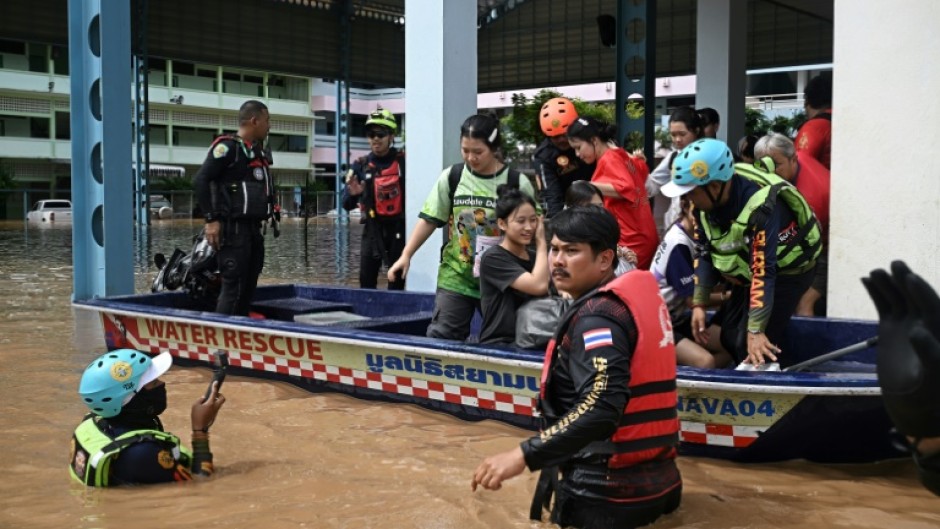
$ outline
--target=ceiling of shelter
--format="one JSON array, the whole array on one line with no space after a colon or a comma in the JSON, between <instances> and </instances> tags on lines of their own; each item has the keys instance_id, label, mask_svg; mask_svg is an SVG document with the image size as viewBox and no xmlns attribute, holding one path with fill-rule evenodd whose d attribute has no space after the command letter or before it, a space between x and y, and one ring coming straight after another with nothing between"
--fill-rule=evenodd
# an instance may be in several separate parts
<instances>
[{"instance_id":1,"label":"ceiling of shelter","mask_svg":"<svg viewBox=\"0 0 940 529\"><path fill-rule=\"evenodd\" d=\"M148 0L148 52L154 56L316 77L337 78L342 76L339 11L345 0ZM601 14L615 15L618 0L477 0L478 14L479 90L484 92L607 81L615 78L615 50L601 44L596 19ZM833 0L747 0L747 65L750 69L832 62ZM349 76L354 83L382 86L404 86L404 0L350 0L352 13ZM695 68L696 16L697 0L657 0L656 69L659 76L692 74ZM67 0L6 0L0 23L0 38L67 44Z\"/></svg>"}]
</instances>

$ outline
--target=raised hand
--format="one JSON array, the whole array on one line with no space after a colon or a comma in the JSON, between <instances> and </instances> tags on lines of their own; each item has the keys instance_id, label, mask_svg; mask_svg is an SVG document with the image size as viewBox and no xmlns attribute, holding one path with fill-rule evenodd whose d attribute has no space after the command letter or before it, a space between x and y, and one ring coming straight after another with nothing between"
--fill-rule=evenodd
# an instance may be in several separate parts
<instances>
[{"instance_id":1,"label":"raised hand","mask_svg":"<svg viewBox=\"0 0 940 529\"><path fill-rule=\"evenodd\" d=\"M914 438L940 436L940 299L935 290L901 261L894 261L891 266L891 274L882 269L872 271L869 277L861 279L879 312L879 343L877 351L877 372L886 409L900 432Z\"/></svg>"}]
</instances>

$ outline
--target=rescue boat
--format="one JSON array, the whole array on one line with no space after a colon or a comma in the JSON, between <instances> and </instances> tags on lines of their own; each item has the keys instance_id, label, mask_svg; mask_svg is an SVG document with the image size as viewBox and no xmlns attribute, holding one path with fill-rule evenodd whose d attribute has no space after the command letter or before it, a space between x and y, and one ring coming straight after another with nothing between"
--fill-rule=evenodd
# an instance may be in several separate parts
<instances>
[{"instance_id":1,"label":"rescue boat","mask_svg":"<svg viewBox=\"0 0 940 529\"><path fill-rule=\"evenodd\" d=\"M311 391L335 391L366 399L415 404L468 420L492 419L533 430L538 428L536 402L544 352L425 338L434 303L433 294L305 285L259 286L252 309L264 318L232 317L192 309L195 305L185 291L108 297L75 302L76 307L99 312L108 349L131 348L151 353L170 351L183 366L210 366L214 351L229 352L229 374L287 381ZM818 462L868 462L900 456L891 441L891 424L882 404L874 366L875 350L869 347L804 372L750 372L679 367L677 379L681 453L747 462L762 462L801 458ZM793 318L782 350L798 363L875 336L878 327L874 321Z\"/></svg>"}]
</instances>

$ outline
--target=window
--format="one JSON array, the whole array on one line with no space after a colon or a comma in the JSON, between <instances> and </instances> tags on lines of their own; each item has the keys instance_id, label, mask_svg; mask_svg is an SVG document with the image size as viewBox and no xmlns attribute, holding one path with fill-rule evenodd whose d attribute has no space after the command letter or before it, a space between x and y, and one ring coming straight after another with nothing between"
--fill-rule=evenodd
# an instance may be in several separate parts
<instances>
[{"instance_id":1,"label":"window","mask_svg":"<svg viewBox=\"0 0 940 529\"><path fill-rule=\"evenodd\" d=\"M69 63L68 48L63 46L53 46L51 51L53 63L53 73L57 75L69 76Z\"/></svg>"},{"instance_id":2,"label":"window","mask_svg":"<svg viewBox=\"0 0 940 529\"><path fill-rule=\"evenodd\" d=\"M70 112L55 112L55 139L60 140L70 140Z\"/></svg>"},{"instance_id":3,"label":"window","mask_svg":"<svg viewBox=\"0 0 940 529\"><path fill-rule=\"evenodd\" d=\"M173 133L173 146L206 148L214 140L215 133L212 129L201 129L190 127L174 126Z\"/></svg>"},{"instance_id":4,"label":"window","mask_svg":"<svg viewBox=\"0 0 940 529\"><path fill-rule=\"evenodd\" d=\"M308 140L307 136L299 135L269 134L269 140L271 149L276 152L280 152L303 153L307 152Z\"/></svg>"},{"instance_id":5,"label":"window","mask_svg":"<svg viewBox=\"0 0 940 529\"><path fill-rule=\"evenodd\" d=\"M0 40L0 53L18 55L26 55L26 44L22 42L6 40Z\"/></svg>"},{"instance_id":6,"label":"window","mask_svg":"<svg viewBox=\"0 0 940 529\"><path fill-rule=\"evenodd\" d=\"M167 139L168 127L165 125L150 125L148 130L149 132L149 138L151 145L158 145L163 146L167 145Z\"/></svg>"},{"instance_id":7,"label":"window","mask_svg":"<svg viewBox=\"0 0 940 529\"><path fill-rule=\"evenodd\" d=\"M180 61L173 61L173 68L174 74L181 75L188 75L192 76L195 75L195 66L193 63L189 63Z\"/></svg>"},{"instance_id":8,"label":"window","mask_svg":"<svg viewBox=\"0 0 940 529\"><path fill-rule=\"evenodd\" d=\"M29 49L29 55L28 59L29 65L29 70L33 72L47 73L49 71L48 58L48 45L42 44L30 43L28 47Z\"/></svg>"},{"instance_id":9,"label":"window","mask_svg":"<svg viewBox=\"0 0 940 529\"><path fill-rule=\"evenodd\" d=\"M50 119L47 117L29 117L29 123L30 133L29 137L41 139L49 139L51 134L50 127Z\"/></svg>"}]
</instances>

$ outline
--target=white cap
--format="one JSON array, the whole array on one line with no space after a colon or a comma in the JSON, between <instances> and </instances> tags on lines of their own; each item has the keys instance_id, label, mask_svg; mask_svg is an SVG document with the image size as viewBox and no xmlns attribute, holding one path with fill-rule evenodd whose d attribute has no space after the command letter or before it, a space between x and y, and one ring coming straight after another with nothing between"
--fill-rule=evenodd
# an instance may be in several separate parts
<instances>
[{"instance_id":1,"label":"white cap","mask_svg":"<svg viewBox=\"0 0 940 529\"><path fill-rule=\"evenodd\" d=\"M694 183L684 184L677 184L672 179L660 188L660 193L669 198L679 197L700 186Z\"/></svg>"},{"instance_id":2,"label":"white cap","mask_svg":"<svg viewBox=\"0 0 940 529\"><path fill-rule=\"evenodd\" d=\"M148 368L141 377L138 388L141 388L147 384L157 379L169 370L172 365L172 355L168 352L162 352L159 355L152 357L150 366Z\"/></svg>"}]
</instances>

